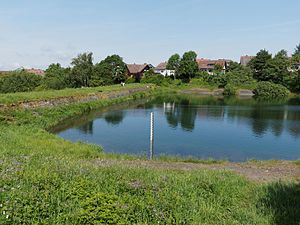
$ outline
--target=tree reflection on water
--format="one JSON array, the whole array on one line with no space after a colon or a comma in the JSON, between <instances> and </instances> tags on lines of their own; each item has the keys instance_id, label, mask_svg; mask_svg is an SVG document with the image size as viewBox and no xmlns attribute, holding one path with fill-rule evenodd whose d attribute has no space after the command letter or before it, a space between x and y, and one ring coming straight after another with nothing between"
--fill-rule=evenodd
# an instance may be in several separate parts
<instances>
[{"instance_id":1,"label":"tree reflection on water","mask_svg":"<svg viewBox=\"0 0 300 225\"><path fill-rule=\"evenodd\" d=\"M267 102L269 103L258 102L253 99L248 100L228 99L219 99L211 97L201 98L196 98L180 97L170 97L165 100L163 104L163 108L169 127L176 128L180 125L183 130L188 131L194 131L196 118L201 119L222 120L226 119L248 124L251 128L254 134L259 137L263 136L267 131L271 131L273 135L279 137L285 129L293 137L300 137L300 129L299 125L293 122L300 121L300 109L299 102L294 99L291 99L285 102L277 103ZM154 100L151 104L155 104ZM160 99L156 101L162 101Z\"/></svg>"}]
</instances>

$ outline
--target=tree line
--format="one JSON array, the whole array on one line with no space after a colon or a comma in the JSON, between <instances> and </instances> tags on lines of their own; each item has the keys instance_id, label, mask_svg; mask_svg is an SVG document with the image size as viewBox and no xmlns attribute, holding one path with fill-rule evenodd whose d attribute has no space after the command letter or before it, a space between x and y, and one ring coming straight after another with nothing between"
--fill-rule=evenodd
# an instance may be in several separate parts
<instances>
[{"instance_id":1,"label":"tree line","mask_svg":"<svg viewBox=\"0 0 300 225\"><path fill-rule=\"evenodd\" d=\"M72 59L71 63L71 67L64 68L58 63L49 65L45 72L45 76L43 77L28 73L25 71L15 71L8 74L0 76L0 92L3 93L38 90L88 87L92 87L116 84L122 82L133 83L131 82L154 83L160 85L179 85L182 83L190 83L195 85L204 86L209 85L225 89L225 94L232 95L239 88L247 88L255 90L258 93L273 97L273 95L287 95L288 91L295 92L300 92L300 69L293 66L300 62L300 43L290 58L286 51L282 50L273 56L265 49L259 51L254 58L250 61L248 65L244 66L236 62L230 62L225 71L218 65L215 66L212 75L205 71L200 71L197 62L197 54L193 51L189 51L180 56L179 54L175 54L170 57L167 64L167 69L176 71L173 77L164 78L162 75L155 74L153 70L147 71L140 81L132 78L128 77L126 65L123 60L119 55L112 55L95 64L93 62L93 53L83 53Z\"/></svg>"},{"instance_id":2,"label":"tree line","mask_svg":"<svg viewBox=\"0 0 300 225\"><path fill-rule=\"evenodd\" d=\"M117 55L112 55L107 57L98 63L93 64L93 53L83 53L72 59L71 63L72 67L64 68L58 63L49 65L49 67L45 70L45 74L43 77L29 73L24 70L15 71L5 74L0 77L0 93L20 92L37 90L52 89L58 90L59 89L69 88L92 87L116 84L126 80L127 76L127 70L126 65L121 57Z\"/></svg>"},{"instance_id":3,"label":"tree line","mask_svg":"<svg viewBox=\"0 0 300 225\"><path fill-rule=\"evenodd\" d=\"M289 91L294 92L300 92L300 43L295 49L294 53L289 57L286 50L282 50L273 56L265 49L260 50L252 60L245 66L235 62L230 62L225 71L223 69L220 65L215 65L212 75L205 71L200 71L196 62L197 54L192 51L184 53L181 58L179 54L175 54L170 57L167 64L167 69L175 70L175 77L185 82L203 85L210 85L225 88L225 94L232 95L239 88L245 88L254 89L257 94L266 97L287 96Z\"/></svg>"}]
</instances>

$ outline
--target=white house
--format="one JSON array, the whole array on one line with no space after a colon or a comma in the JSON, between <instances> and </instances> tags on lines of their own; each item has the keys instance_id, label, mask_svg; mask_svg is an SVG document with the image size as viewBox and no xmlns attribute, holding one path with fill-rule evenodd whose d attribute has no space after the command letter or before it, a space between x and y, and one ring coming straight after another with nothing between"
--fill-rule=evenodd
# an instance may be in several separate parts
<instances>
[{"instance_id":1,"label":"white house","mask_svg":"<svg viewBox=\"0 0 300 225\"><path fill-rule=\"evenodd\" d=\"M167 67L167 62L162 62L164 63L160 63L157 67L154 68L154 72L158 74L160 74L166 77L167 76L174 76L175 74L175 70L168 70Z\"/></svg>"}]
</instances>

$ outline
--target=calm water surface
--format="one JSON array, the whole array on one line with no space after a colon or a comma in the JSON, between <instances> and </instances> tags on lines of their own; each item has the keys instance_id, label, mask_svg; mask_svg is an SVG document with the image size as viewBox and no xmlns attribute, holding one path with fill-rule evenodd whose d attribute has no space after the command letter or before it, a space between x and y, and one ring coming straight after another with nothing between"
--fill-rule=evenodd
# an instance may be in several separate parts
<instances>
[{"instance_id":1,"label":"calm water surface","mask_svg":"<svg viewBox=\"0 0 300 225\"><path fill-rule=\"evenodd\" d=\"M152 100L146 100L123 104L95 112L66 122L56 129L56 133L62 138L73 141L80 141L102 145L107 152L148 155L149 141L150 113L155 112L155 136L154 149L155 155L172 155L186 157L224 159L232 161L244 161L250 159L268 160L273 159L295 160L300 158L300 100L295 99L282 103L259 103L252 99L248 100L205 98L192 98L182 96L162 97Z\"/></svg>"}]
</instances>

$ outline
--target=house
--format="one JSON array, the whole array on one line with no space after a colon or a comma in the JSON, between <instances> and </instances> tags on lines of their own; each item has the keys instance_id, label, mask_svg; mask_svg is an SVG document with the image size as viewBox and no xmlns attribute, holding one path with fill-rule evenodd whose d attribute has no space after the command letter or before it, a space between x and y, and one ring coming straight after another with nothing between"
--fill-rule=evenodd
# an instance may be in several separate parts
<instances>
[{"instance_id":1,"label":"house","mask_svg":"<svg viewBox=\"0 0 300 225\"><path fill-rule=\"evenodd\" d=\"M290 72L300 71L300 62L292 62L292 64L288 69L289 73Z\"/></svg>"},{"instance_id":2,"label":"house","mask_svg":"<svg viewBox=\"0 0 300 225\"><path fill-rule=\"evenodd\" d=\"M28 72L26 73L31 73L36 75L43 76L45 75L45 71L44 70L31 68L32 69L24 69L24 71Z\"/></svg>"},{"instance_id":3,"label":"house","mask_svg":"<svg viewBox=\"0 0 300 225\"><path fill-rule=\"evenodd\" d=\"M218 65L222 68L222 72L225 73L227 67L231 61L231 60L222 59L214 60L207 59L201 58L202 59L197 59L197 61L198 67L200 71L205 71L209 73L209 74L213 74L213 70L216 68L214 67Z\"/></svg>"},{"instance_id":4,"label":"house","mask_svg":"<svg viewBox=\"0 0 300 225\"><path fill-rule=\"evenodd\" d=\"M128 76L132 76L133 77L137 80L140 80L144 73L149 70L153 68L154 67L150 64L149 64L143 63L145 64L126 64L128 73Z\"/></svg>"},{"instance_id":5,"label":"house","mask_svg":"<svg viewBox=\"0 0 300 225\"><path fill-rule=\"evenodd\" d=\"M155 73L163 75L164 77L169 76L174 76L175 74L175 70L168 70L167 67L167 62L163 62L161 63L157 66L154 69L154 71Z\"/></svg>"},{"instance_id":6,"label":"house","mask_svg":"<svg viewBox=\"0 0 300 225\"><path fill-rule=\"evenodd\" d=\"M295 69L299 71L300 69L300 62L296 63L293 64L295 65L293 65Z\"/></svg>"},{"instance_id":7,"label":"house","mask_svg":"<svg viewBox=\"0 0 300 225\"><path fill-rule=\"evenodd\" d=\"M246 56L241 56L240 59L240 64L244 66L248 65L249 62L254 58L255 58L255 56L251 56L245 55Z\"/></svg>"}]
</instances>

